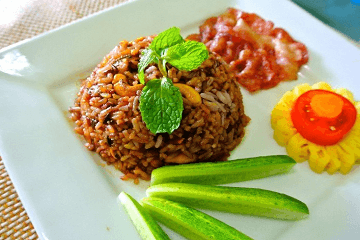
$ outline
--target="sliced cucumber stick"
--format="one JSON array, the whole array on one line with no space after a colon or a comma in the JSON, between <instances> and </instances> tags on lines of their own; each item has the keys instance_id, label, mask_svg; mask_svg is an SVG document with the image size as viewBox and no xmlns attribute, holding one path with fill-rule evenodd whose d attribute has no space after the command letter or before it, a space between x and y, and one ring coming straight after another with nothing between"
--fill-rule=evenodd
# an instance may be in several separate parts
<instances>
[{"instance_id":1,"label":"sliced cucumber stick","mask_svg":"<svg viewBox=\"0 0 360 240\"><path fill-rule=\"evenodd\" d=\"M267 156L225 161L226 162L219 162L199 163L171 166L166 166L153 170L151 178L151 185L154 185L162 183L177 182L203 184L213 185L252 180L267 177L273 175L285 173L289 171L296 163L293 159L285 155L275 155L271 156Z\"/></svg>"},{"instance_id":2,"label":"sliced cucumber stick","mask_svg":"<svg viewBox=\"0 0 360 240\"><path fill-rule=\"evenodd\" d=\"M146 192L148 197L157 197L182 203L195 208L207 209L252 215L281 219L294 220L302 219L308 216L309 212L308 208L305 203L287 195L271 191L261 189L251 188L227 187L180 183L168 183L166 184L159 184L148 188Z\"/></svg>"},{"instance_id":3,"label":"sliced cucumber stick","mask_svg":"<svg viewBox=\"0 0 360 240\"><path fill-rule=\"evenodd\" d=\"M170 240L170 239L157 223L151 216L138 202L125 192L121 192L118 198L125 209L136 228L139 234L143 240Z\"/></svg>"},{"instance_id":4,"label":"sliced cucumber stick","mask_svg":"<svg viewBox=\"0 0 360 240\"><path fill-rule=\"evenodd\" d=\"M230 226L206 214L182 204L164 199L150 197L141 199L141 203L145 209L146 208L155 219L180 234L189 239L204 240L233 240L252 239Z\"/></svg>"}]
</instances>

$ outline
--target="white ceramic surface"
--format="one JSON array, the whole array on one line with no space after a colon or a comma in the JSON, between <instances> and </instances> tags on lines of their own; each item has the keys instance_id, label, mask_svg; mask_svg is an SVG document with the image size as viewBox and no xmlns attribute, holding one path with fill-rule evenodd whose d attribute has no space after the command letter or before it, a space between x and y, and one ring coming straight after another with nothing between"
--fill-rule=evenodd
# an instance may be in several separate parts
<instances>
[{"instance_id":1,"label":"white ceramic surface","mask_svg":"<svg viewBox=\"0 0 360 240\"><path fill-rule=\"evenodd\" d=\"M78 79L85 77L94 67L119 41L157 33L172 26L180 27L184 36L197 31L200 23L208 17L220 14L228 7L234 7L250 12L254 12L284 28L295 38L305 43L310 51L310 61L300 72L299 80L282 83L275 88L252 95L243 90L245 110L252 119L244 141L232 154L231 159L235 158L274 154L285 154L285 150L277 145L273 139L270 124L270 112L283 93L301 83L313 84L318 81L327 81L335 87L344 87L352 90L356 99L360 100L359 76L360 50L343 37L289 1L263 0L252 1L220 0L185 0L179 1L157 0L139 0L113 8L42 35L31 40L8 47L0 52L0 154L22 201L41 239L57 240L72 239L140 239L123 209L118 207L116 197L123 190L140 200L145 195L147 181L137 185L119 180L121 174L110 167L103 167L100 158L95 154L86 150L81 140L72 130L72 125L67 118L67 108L72 105L78 86ZM360 239L360 170L357 165L346 177L340 174L330 176L325 173L320 175L314 173L304 164L297 164L290 174L230 185L262 188L282 192L298 198L308 204L311 213L308 219L296 222L282 221L215 212L205 211L256 239L302 239L330 240L335 239ZM166 229L172 239L184 239L178 235Z\"/></svg>"}]
</instances>

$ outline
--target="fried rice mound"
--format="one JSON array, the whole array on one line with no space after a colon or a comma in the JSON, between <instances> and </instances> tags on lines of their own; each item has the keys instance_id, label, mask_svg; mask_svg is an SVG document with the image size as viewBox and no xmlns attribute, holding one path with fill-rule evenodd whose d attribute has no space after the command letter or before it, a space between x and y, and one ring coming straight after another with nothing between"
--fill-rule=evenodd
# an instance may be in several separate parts
<instances>
[{"instance_id":1,"label":"fried rice mound","mask_svg":"<svg viewBox=\"0 0 360 240\"><path fill-rule=\"evenodd\" d=\"M167 63L167 75L176 83L185 84L193 88L195 93L201 95L201 104L195 104L184 95L183 100L184 107L180 127L171 134L166 133L154 134L149 131L142 119L139 107L139 101L144 85L139 82L138 75L138 65L141 51L151 44L153 36L139 38L133 41L122 41L98 64L89 77L82 81L80 89L75 100L74 106L70 108L71 118L75 123L75 132L83 136L86 141L85 145L89 150L97 152L106 163L112 165L124 173L123 180L132 179L138 184L139 179L149 180L152 170L165 165L184 164L197 162L224 161L229 157L231 151L241 142L245 132L245 128L250 119L245 115L240 89L227 65L220 56L210 52L208 59L204 61L200 67L192 71L180 71ZM155 64L151 64L145 70L145 81L163 77Z\"/></svg>"}]
</instances>

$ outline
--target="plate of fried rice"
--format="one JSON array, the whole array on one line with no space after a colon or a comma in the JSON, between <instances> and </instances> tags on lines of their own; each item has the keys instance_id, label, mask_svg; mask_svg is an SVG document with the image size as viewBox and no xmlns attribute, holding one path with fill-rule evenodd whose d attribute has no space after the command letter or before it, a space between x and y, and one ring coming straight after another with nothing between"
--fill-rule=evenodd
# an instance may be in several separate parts
<instances>
[{"instance_id":1,"label":"plate of fried rice","mask_svg":"<svg viewBox=\"0 0 360 240\"><path fill-rule=\"evenodd\" d=\"M284 93L303 83L313 84L324 80L333 86L351 89L356 100L360 99L357 69L360 59L360 50L345 37L325 25L289 1L245 1L227 0L171 1L161 0L155 1L137 0L112 8L24 42L3 49L0 53L0 112L0 154L22 202L38 234L41 239L140 239L128 217L115 201L120 191L125 191L138 200L145 196L152 170L165 165L186 164L208 161L219 161L287 153L274 141L270 121L271 111ZM141 118L138 106L142 88L138 83L137 68L140 52L149 45L155 35L173 26L179 27L184 38L199 31L199 26L207 19L225 12L230 7L257 14L284 29L295 39L307 46L309 61L301 67L296 80L282 82L271 88L253 93L238 84L227 64L217 53L210 52L208 59L197 69L190 71L180 71L173 67L168 68L168 74L174 82L192 87L200 97L203 104L198 105L185 97L183 115L180 125L172 134L150 132ZM228 185L261 188L288 194L308 204L311 213L309 218L300 222L290 222L209 211L204 211L256 239L358 239L360 183L360 173L357 165L347 174L316 174L305 164L297 164L290 174ZM145 79L160 78L160 72L154 65L145 69ZM172 240L184 238L165 228Z\"/></svg>"}]
</instances>

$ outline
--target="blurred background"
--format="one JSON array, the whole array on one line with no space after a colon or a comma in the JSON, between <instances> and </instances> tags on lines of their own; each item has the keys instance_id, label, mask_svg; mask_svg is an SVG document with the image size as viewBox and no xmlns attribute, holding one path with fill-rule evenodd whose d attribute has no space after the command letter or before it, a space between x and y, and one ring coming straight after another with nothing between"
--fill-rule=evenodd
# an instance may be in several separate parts
<instances>
[{"instance_id":1,"label":"blurred background","mask_svg":"<svg viewBox=\"0 0 360 240\"><path fill-rule=\"evenodd\" d=\"M292 0L301 7L326 24L339 31L346 35L355 41L359 43L360 39L360 0Z\"/></svg>"}]
</instances>

